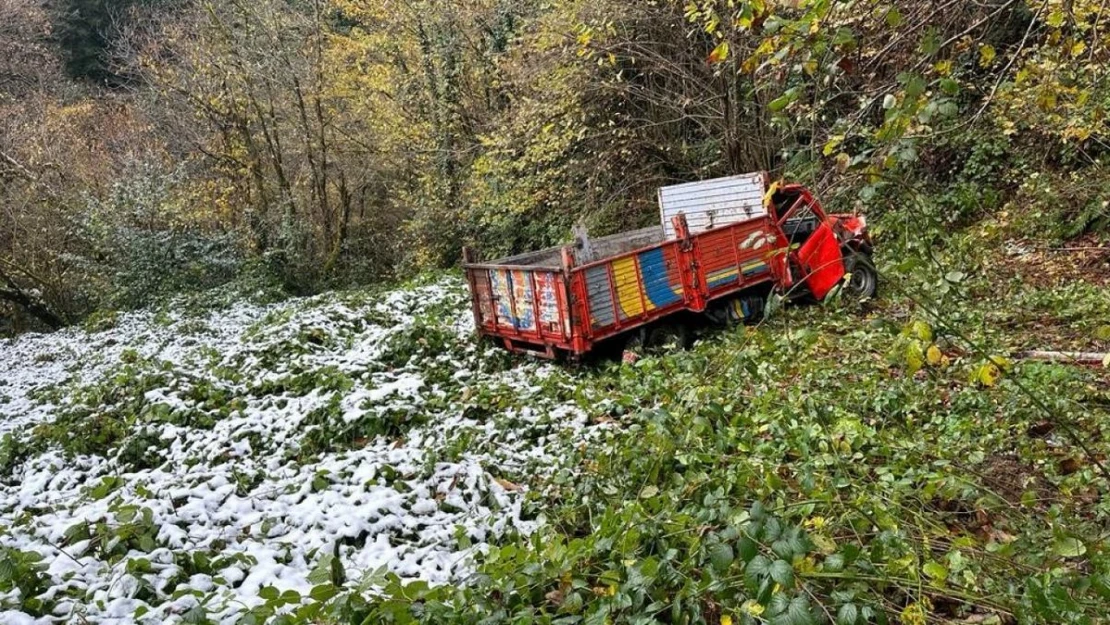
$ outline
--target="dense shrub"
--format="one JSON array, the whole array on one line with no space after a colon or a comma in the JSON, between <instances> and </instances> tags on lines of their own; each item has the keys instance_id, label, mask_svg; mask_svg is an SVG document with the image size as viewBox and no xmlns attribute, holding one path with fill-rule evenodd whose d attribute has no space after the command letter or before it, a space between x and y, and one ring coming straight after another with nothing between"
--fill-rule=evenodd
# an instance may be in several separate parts
<instances>
[{"instance_id":1,"label":"dense shrub","mask_svg":"<svg viewBox=\"0 0 1110 625\"><path fill-rule=\"evenodd\" d=\"M175 204L185 173L180 169L164 171L151 164L137 164L129 177L114 184L106 199L89 198L79 226L91 246L83 264L103 288L94 300L100 307L136 307L149 304L161 297L182 292L207 289L227 283L236 277L243 265L243 255L234 233L207 228L198 220L189 220Z\"/></svg>"}]
</instances>

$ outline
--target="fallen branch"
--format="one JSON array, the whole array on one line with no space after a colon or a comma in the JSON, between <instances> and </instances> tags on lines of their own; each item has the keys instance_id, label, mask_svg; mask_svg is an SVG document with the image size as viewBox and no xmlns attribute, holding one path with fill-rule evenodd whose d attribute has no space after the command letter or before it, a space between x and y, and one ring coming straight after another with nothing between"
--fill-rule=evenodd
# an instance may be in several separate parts
<instances>
[{"instance_id":1,"label":"fallen branch","mask_svg":"<svg viewBox=\"0 0 1110 625\"><path fill-rule=\"evenodd\" d=\"M64 320L44 303L24 290L7 274L0 269L0 300L7 301L13 303L41 321L52 329L59 329L65 324Z\"/></svg>"},{"instance_id":2,"label":"fallen branch","mask_svg":"<svg viewBox=\"0 0 1110 625\"><path fill-rule=\"evenodd\" d=\"M38 182L39 178L26 167L4 152L0 151L0 159L2 159L13 167L13 172L32 182Z\"/></svg>"},{"instance_id":3,"label":"fallen branch","mask_svg":"<svg viewBox=\"0 0 1110 625\"><path fill-rule=\"evenodd\" d=\"M1089 251L1106 252L1110 252L1110 246L1091 246L1087 247L1051 247L1043 248L1044 251L1061 252L1084 252Z\"/></svg>"},{"instance_id":4,"label":"fallen branch","mask_svg":"<svg viewBox=\"0 0 1110 625\"><path fill-rule=\"evenodd\" d=\"M1033 350L1021 352L1015 355L1019 359L1055 362L1068 362L1084 364L1102 364L1106 362L1110 359L1110 353L1092 352L1058 351L1050 351Z\"/></svg>"}]
</instances>

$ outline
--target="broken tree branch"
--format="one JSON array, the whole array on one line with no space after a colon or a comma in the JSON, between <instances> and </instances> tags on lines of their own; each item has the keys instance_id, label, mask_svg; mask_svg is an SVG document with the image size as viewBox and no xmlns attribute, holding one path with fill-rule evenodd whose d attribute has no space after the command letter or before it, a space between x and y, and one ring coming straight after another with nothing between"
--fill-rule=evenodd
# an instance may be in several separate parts
<instances>
[{"instance_id":1,"label":"broken tree branch","mask_svg":"<svg viewBox=\"0 0 1110 625\"><path fill-rule=\"evenodd\" d=\"M64 320L46 305L20 287L12 277L0 270L0 300L5 300L22 308L52 329L58 329L65 325Z\"/></svg>"},{"instance_id":2,"label":"broken tree branch","mask_svg":"<svg viewBox=\"0 0 1110 625\"><path fill-rule=\"evenodd\" d=\"M0 157L14 168L15 173L17 173L21 176L32 182L38 182L38 177L33 174L29 169L7 154L0 150Z\"/></svg>"},{"instance_id":3,"label":"broken tree branch","mask_svg":"<svg viewBox=\"0 0 1110 625\"><path fill-rule=\"evenodd\" d=\"M1031 350L1015 354L1018 359L1045 361L1052 362L1068 362L1084 364L1101 364L1107 361L1110 357L1110 353L1094 352L1056 351Z\"/></svg>"}]
</instances>

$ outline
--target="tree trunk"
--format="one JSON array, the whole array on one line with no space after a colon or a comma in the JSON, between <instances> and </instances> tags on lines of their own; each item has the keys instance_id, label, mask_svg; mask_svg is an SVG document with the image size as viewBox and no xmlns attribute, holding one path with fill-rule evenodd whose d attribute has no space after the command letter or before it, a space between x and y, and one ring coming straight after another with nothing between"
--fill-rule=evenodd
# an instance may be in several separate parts
<instances>
[{"instance_id":1,"label":"tree trunk","mask_svg":"<svg viewBox=\"0 0 1110 625\"><path fill-rule=\"evenodd\" d=\"M10 276L0 270L0 278L5 286L0 286L0 299L13 303L52 329L58 329L65 325L64 320L47 306L30 295L16 284Z\"/></svg>"}]
</instances>

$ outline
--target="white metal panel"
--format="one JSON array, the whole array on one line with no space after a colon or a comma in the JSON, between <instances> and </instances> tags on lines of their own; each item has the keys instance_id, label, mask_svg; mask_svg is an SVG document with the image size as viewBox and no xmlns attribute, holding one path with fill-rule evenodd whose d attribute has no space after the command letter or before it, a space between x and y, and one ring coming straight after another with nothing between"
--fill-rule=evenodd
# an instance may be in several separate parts
<instances>
[{"instance_id":1,"label":"white metal panel","mask_svg":"<svg viewBox=\"0 0 1110 625\"><path fill-rule=\"evenodd\" d=\"M766 183L765 172L753 173L663 187L658 190L662 224L666 239L674 238L676 233L670 219L681 213L685 214L690 231L699 232L767 215L763 200Z\"/></svg>"}]
</instances>

